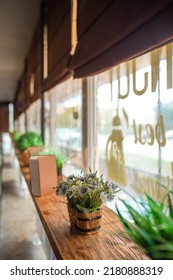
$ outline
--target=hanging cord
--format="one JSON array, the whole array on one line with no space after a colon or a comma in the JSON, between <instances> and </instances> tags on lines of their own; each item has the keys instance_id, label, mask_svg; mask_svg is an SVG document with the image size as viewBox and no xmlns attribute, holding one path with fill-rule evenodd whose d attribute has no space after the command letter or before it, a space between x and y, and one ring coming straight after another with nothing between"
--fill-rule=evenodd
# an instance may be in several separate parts
<instances>
[{"instance_id":1,"label":"hanging cord","mask_svg":"<svg viewBox=\"0 0 173 280\"><path fill-rule=\"evenodd\" d=\"M70 54L73 55L74 55L78 42L77 33L77 0L71 0L71 49Z\"/></svg>"}]
</instances>

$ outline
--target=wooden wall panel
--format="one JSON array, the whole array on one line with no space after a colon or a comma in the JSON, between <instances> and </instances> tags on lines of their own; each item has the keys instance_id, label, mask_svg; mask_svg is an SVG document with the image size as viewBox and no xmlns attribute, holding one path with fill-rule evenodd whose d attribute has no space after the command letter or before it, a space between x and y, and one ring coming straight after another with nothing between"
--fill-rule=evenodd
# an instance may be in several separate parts
<instances>
[{"instance_id":1,"label":"wooden wall panel","mask_svg":"<svg viewBox=\"0 0 173 280\"><path fill-rule=\"evenodd\" d=\"M7 132L9 131L9 108L8 104L0 104L0 133Z\"/></svg>"}]
</instances>

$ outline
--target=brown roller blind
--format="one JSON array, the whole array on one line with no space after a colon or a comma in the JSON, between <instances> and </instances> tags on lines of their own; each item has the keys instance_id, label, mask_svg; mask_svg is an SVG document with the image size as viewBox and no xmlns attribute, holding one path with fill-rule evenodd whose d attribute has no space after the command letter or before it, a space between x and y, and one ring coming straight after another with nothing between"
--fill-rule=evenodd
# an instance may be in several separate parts
<instances>
[{"instance_id":1,"label":"brown roller blind","mask_svg":"<svg viewBox=\"0 0 173 280\"><path fill-rule=\"evenodd\" d=\"M137 0L131 1L123 0L105 1L105 7L98 12L97 7L101 1L83 0L78 2L78 43L76 51L69 64L70 69L75 70L74 77L83 77L95 74L105 70L120 63L158 47L173 40L173 0Z\"/></svg>"},{"instance_id":2,"label":"brown roller blind","mask_svg":"<svg viewBox=\"0 0 173 280\"><path fill-rule=\"evenodd\" d=\"M48 39L48 76L46 80L45 79L44 89L47 90L51 88L71 76L71 73L67 67L69 60L70 56L71 44L71 0L47 0L47 17Z\"/></svg>"},{"instance_id":3,"label":"brown roller blind","mask_svg":"<svg viewBox=\"0 0 173 280\"><path fill-rule=\"evenodd\" d=\"M18 87L16 93L16 97L14 103L14 112L15 118L19 116L24 110L25 98L24 86L23 79L21 79L18 84Z\"/></svg>"},{"instance_id":4,"label":"brown roller blind","mask_svg":"<svg viewBox=\"0 0 173 280\"><path fill-rule=\"evenodd\" d=\"M0 106L0 133L7 132L9 131L9 104L7 103L1 103Z\"/></svg>"},{"instance_id":5,"label":"brown roller blind","mask_svg":"<svg viewBox=\"0 0 173 280\"><path fill-rule=\"evenodd\" d=\"M41 32L40 21L39 21L36 28L35 32L32 39L27 58L27 92L28 98L27 103L31 103L38 99L40 96L40 71L41 47Z\"/></svg>"},{"instance_id":6,"label":"brown roller blind","mask_svg":"<svg viewBox=\"0 0 173 280\"><path fill-rule=\"evenodd\" d=\"M29 99L27 93L27 62L25 62L25 65L24 70L22 74L21 79L19 80L15 96L14 103L14 117L16 118L23 112L28 108L29 104Z\"/></svg>"}]
</instances>

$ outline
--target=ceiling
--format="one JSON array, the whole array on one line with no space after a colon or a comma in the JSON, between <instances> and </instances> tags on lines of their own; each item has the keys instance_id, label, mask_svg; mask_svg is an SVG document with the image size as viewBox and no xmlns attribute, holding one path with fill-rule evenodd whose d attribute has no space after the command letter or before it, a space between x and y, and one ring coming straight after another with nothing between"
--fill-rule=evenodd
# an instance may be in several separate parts
<instances>
[{"instance_id":1,"label":"ceiling","mask_svg":"<svg viewBox=\"0 0 173 280\"><path fill-rule=\"evenodd\" d=\"M39 16L39 12L40 0L0 0L0 102L9 102L13 101L18 81L22 73L24 67L24 63L29 47Z\"/></svg>"}]
</instances>

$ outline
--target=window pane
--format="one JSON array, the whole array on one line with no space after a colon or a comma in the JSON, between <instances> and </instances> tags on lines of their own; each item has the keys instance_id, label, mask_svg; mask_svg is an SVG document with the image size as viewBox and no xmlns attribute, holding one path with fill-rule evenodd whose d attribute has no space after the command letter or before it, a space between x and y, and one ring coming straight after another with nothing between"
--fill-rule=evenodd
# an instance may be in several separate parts
<instances>
[{"instance_id":1,"label":"window pane","mask_svg":"<svg viewBox=\"0 0 173 280\"><path fill-rule=\"evenodd\" d=\"M171 152L173 145L173 121L173 100L172 77L172 45L168 45L160 49L144 55L136 59L117 66L108 73L98 75L98 90L97 94L98 102L98 147L99 171L112 180L116 182L132 194L137 195L146 192L155 198L159 199L159 195L163 193L163 189L157 182L165 183L170 188L170 178L172 178L172 169Z\"/></svg>"},{"instance_id":2,"label":"window pane","mask_svg":"<svg viewBox=\"0 0 173 280\"><path fill-rule=\"evenodd\" d=\"M165 55L161 62L160 67L160 113L163 117L162 129L160 132L160 137L163 143L161 146L161 162L160 166L162 179L162 182L169 188L171 187L173 172L173 159L172 155L173 145L173 91L172 68L172 44L170 44L162 49L162 51Z\"/></svg>"},{"instance_id":3,"label":"window pane","mask_svg":"<svg viewBox=\"0 0 173 280\"><path fill-rule=\"evenodd\" d=\"M50 95L48 91L46 94L45 92L44 99L44 121L45 129L44 127L45 131L45 143L48 145L50 145L50 130L51 126L50 119L51 108L50 99Z\"/></svg>"},{"instance_id":4,"label":"window pane","mask_svg":"<svg viewBox=\"0 0 173 280\"><path fill-rule=\"evenodd\" d=\"M81 80L75 80L69 79L69 80L58 86L54 89L56 93L55 92L56 100L56 131L55 135L56 139L56 147L66 155L67 155L70 160L70 163L73 168L77 170L83 168L82 157L82 98L82 89ZM73 171L68 167L69 172Z\"/></svg>"},{"instance_id":5,"label":"window pane","mask_svg":"<svg viewBox=\"0 0 173 280\"><path fill-rule=\"evenodd\" d=\"M28 108L26 112L27 118L27 131L35 131L39 132L41 131L40 128L40 100L38 100L36 101L30 105L30 107Z\"/></svg>"}]
</instances>

